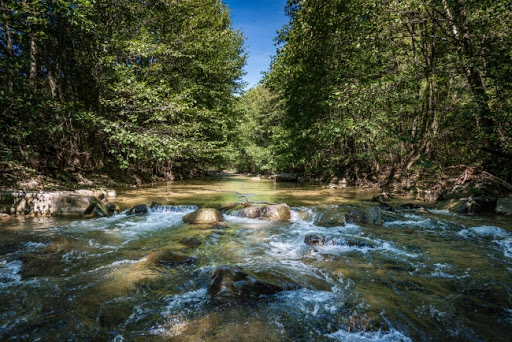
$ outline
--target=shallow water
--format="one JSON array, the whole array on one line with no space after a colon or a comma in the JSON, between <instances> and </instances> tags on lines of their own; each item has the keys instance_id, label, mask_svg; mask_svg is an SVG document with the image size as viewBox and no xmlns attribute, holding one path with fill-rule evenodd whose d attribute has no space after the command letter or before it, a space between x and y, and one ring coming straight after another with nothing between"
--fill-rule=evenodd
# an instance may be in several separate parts
<instances>
[{"instance_id":1,"label":"shallow water","mask_svg":"<svg viewBox=\"0 0 512 342\"><path fill-rule=\"evenodd\" d=\"M123 213L110 218L75 220L52 218L21 218L0 224L0 340L55 341L376 341L509 341L512 328L512 219L503 217L466 217L439 210L429 210L423 213L403 212L381 226L347 224L339 227L325 228L315 225L315 219L327 206L346 205L374 206L369 200L376 191L360 189L333 190L294 184L277 184L267 180L257 181L242 177L226 177L218 179L160 184L142 189L121 190L116 201L124 210L133 204L159 202L168 206L143 216L127 216ZM293 281L298 288L241 302L218 302L210 300L207 289L212 271L217 265L235 265L255 273L271 273ZM290 222L276 222L225 215L228 227L191 226L182 223L181 218L201 205L245 200L241 194L253 201L286 202L294 207ZM163 251L173 251L197 259L196 264L166 265L154 261L152 254ZM309 246L304 243L305 236L312 233L327 235L331 242L323 246ZM188 246L179 241L191 237L200 239L201 245ZM350 238L368 242L367 246L354 246L347 243Z\"/></svg>"}]
</instances>

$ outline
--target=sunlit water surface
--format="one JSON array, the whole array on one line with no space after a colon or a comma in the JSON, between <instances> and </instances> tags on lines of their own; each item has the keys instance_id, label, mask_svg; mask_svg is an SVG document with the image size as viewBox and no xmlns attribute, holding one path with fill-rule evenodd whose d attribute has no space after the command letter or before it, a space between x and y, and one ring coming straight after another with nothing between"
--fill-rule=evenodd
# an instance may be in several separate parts
<instances>
[{"instance_id":1,"label":"sunlit water surface","mask_svg":"<svg viewBox=\"0 0 512 342\"><path fill-rule=\"evenodd\" d=\"M439 341L509 341L512 335L512 219L503 217L466 217L439 210L430 210L421 214L403 212L400 217L381 226L347 224L343 227L322 228L314 224L316 216L327 206L352 204L365 206L376 205L368 200L377 192L366 189L325 189L318 186L289 184L239 177L224 177L208 180L160 184L140 189L119 190L116 202L123 210L135 204L157 202L168 205L144 216L128 216L123 213L110 218L75 220L52 218L17 218L0 225L0 340L53 341ZM209 299L207 288L212 271L217 265L236 265L250 271L280 274L300 285L299 289L241 302L216 302ZM242 195L252 201L285 202L294 208L290 222L275 222L225 215L228 227L198 227L182 223L182 217L199 206L246 200ZM312 233L328 235L336 242L351 238L368 240L373 248L352 246L342 243L311 247L304 243L305 236ZM163 250L169 250L198 259L196 263L176 266L156 264L148 255ZM202 245L188 246L179 241L189 237L198 238Z\"/></svg>"}]
</instances>

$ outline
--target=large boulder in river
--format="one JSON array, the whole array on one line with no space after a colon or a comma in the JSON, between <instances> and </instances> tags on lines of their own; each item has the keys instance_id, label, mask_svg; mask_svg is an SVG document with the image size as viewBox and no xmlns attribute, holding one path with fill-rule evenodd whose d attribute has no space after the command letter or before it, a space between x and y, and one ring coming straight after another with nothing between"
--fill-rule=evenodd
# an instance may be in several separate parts
<instances>
[{"instance_id":1,"label":"large boulder in river","mask_svg":"<svg viewBox=\"0 0 512 342\"><path fill-rule=\"evenodd\" d=\"M345 226L345 214L344 210L337 208L328 208L325 212L319 213L315 220L314 224L318 226L329 228L332 227L336 227Z\"/></svg>"},{"instance_id":2,"label":"large boulder in river","mask_svg":"<svg viewBox=\"0 0 512 342\"><path fill-rule=\"evenodd\" d=\"M183 221L190 224L213 224L218 223L223 221L223 217L220 211L216 209L212 208L202 208L188 214L183 217Z\"/></svg>"},{"instance_id":3,"label":"large boulder in river","mask_svg":"<svg viewBox=\"0 0 512 342\"><path fill-rule=\"evenodd\" d=\"M383 225L382 210L378 207L370 207L365 209L361 208L356 208L349 211L345 216L346 222L353 223L363 223L377 225Z\"/></svg>"},{"instance_id":4,"label":"large boulder in river","mask_svg":"<svg viewBox=\"0 0 512 342\"><path fill-rule=\"evenodd\" d=\"M238 215L241 217L252 218L258 218L262 215L262 211L260 207L257 207L251 206L249 207L243 208L239 211Z\"/></svg>"},{"instance_id":5,"label":"large boulder in river","mask_svg":"<svg viewBox=\"0 0 512 342\"><path fill-rule=\"evenodd\" d=\"M276 220L280 221L289 220L291 217L291 210L289 206L285 203L280 203L282 204L275 205L271 205L261 208L262 216L263 217L272 220Z\"/></svg>"},{"instance_id":6,"label":"large boulder in river","mask_svg":"<svg viewBox=\"0 0 512 342\"><path fill-rule=\"evenodd\" d=\"M243 300L248 299L255 299L262 295L270 295L282 291L296 289L297 286L289 282L277 279L264 279L248 271L243 270L238 267L224 265L214 268L208 288L208 293L212 299L216 300L235 299Z\"/></svg>"},{"instance_id":7,"label":"large boulder in river","mask_svg":"<svg viewBox=\"0 0 512 342\"><path fill-rule=\"evenodd\" d=\"M496 213L501 214L508 215L512 215L512 198L499 198L497 201L496 209Z\"/></svg>"}]
</instances>

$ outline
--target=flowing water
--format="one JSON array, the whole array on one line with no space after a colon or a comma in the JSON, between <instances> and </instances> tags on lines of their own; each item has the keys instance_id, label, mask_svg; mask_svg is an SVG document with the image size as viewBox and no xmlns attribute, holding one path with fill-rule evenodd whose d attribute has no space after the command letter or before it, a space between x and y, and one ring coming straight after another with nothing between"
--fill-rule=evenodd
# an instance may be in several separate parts
<instances>
[{"instance_id":1,"label":"flowing water","mask_svg":"<svg viewBox=\"0 0 512 342\"><path fill-rule=\"evenodd\" d=\"M176 182L139 189L118 191L117 204L125 209L135 204L157 202L167 205L142 216L128 216L124 213L108 218L77 220L53 218L16 218L0 225L0 340L53 341L442 341L510 341L512 334L512 219L503 217L464 217L444 211L401 212L382 226L348 224L344 226L325 228L315 225L316 219L326 208L341 205L371 206L372 190L350 189L329 190L316 186L276 183L237 176L190 182ZM209 299L207 289L213 269L219 265L237 265L246 271L277 273L299 285L295 289L243 301L219 302ZM286 202L292 206L292 220L280 222L224 215L228 226L193 226L182 223L182 217L201 205L244 200ZM172 251L195 258L196 262L179 265L158 263L150 256L159 251ZM331 243L312 247L304 243L305 236L312 233L329 236ZM356 245L346 243L350 239L364 240L368 244ZM197 242L190 246L183 239Z\"/></svg>"}]
</instances>

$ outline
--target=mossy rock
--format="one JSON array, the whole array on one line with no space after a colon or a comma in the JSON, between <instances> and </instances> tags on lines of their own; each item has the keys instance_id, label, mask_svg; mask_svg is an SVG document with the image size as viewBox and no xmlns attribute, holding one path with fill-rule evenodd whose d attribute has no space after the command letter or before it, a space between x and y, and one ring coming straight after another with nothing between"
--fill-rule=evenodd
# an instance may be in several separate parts
<instances>
[{"instance_id":1,"label":"mossy rock","mask_svg":"<svg viewBox=\"0 0 512 342\"><path fill-rule=\"evenodd\" d=\"M215 224L223 221L223 217L220 211L216 209L212 208L202 208L188 214L183 217L183 222L191 224Z\"/></svg>"}]
</instances>

